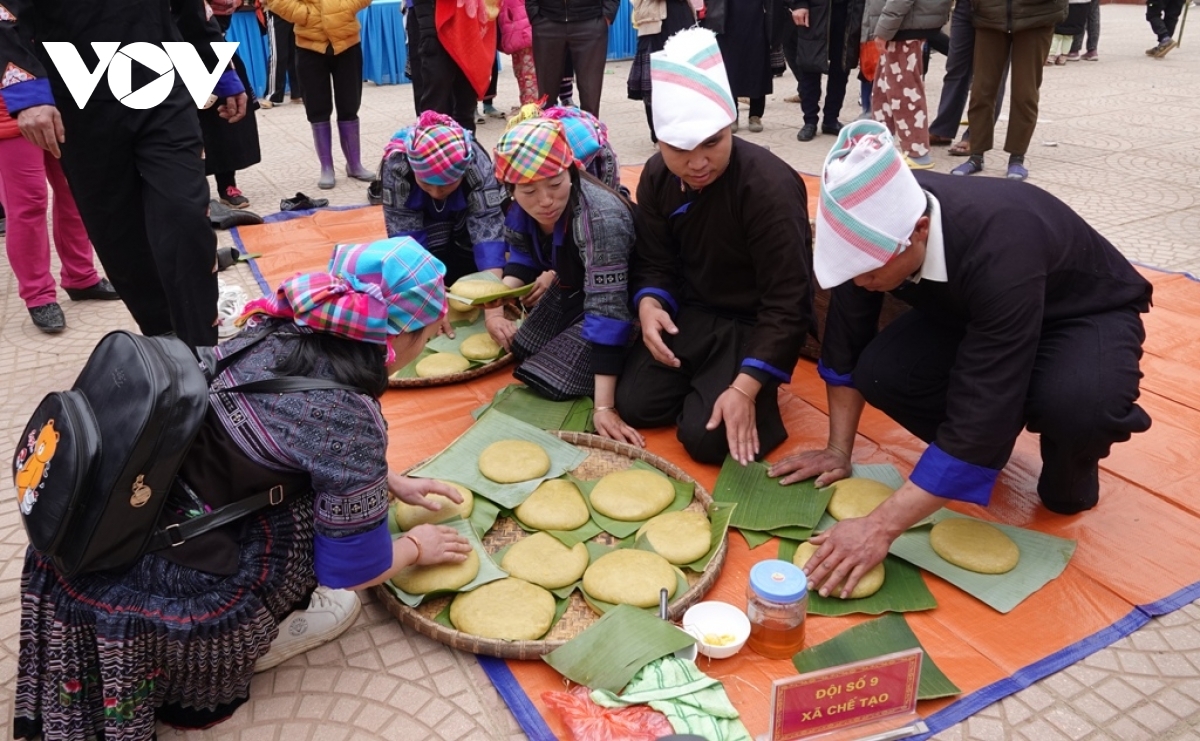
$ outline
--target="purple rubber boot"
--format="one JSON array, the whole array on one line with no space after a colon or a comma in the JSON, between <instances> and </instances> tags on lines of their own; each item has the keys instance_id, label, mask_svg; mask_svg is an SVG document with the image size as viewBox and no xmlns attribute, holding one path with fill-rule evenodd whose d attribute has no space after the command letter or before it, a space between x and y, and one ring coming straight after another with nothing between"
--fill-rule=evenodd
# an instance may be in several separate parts
<instances>
[{"instance_id":1,"label":"purple rubber boot","mask_svg":"<svg viewBox=\"0 0 1200 741\"><path fill-rule=\"evenodd\" d=\"M338 121L338 127L341 147L347 163L346 171L348 176L357 180L369 182L375 179L375 173L363 167L360 157L360 123L358 119L351 121Z\"/></svg>"},{"instance_id":2,"label":"purple rubber boot","mask_svg":"<svg viewBox=\"0 0 1200 741\"><path fill-rule=\"evenodd\" d=\"M329 122L310 123L314 140L314 144L320 164L321 172L318 184L319 189L333 189L336 183L332 152L332 128Z\"/></svg>"}]
</instances>

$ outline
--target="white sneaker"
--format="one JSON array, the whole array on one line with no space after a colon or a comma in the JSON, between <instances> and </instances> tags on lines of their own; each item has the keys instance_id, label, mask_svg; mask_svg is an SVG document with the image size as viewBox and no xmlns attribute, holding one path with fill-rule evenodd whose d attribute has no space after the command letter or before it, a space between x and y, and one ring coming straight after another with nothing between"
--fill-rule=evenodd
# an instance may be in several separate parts
<instances>
[{"instance_id":1,"label":"white sneaker","mask_svg":"<svg viewBox=\"0 0 1200 741\"><path fill-rule=\"evenodd\" d=\"M348 629L355 621L361 610L361 603L357 594L351 590L332 589L318 586L314 591L307 609L294 611L280 623L278 636L272 643L268 652L256 661L254 672L261 672L274 667L296 656L335 639Z\"/></svg>"},{"instance_id":2,"label":"white sneaker","mask_svg":"<svg viewBox=\"0 0 1200 741\"><path fill-rule=\"evenodd\" d=\"M234 324L236 319L240 317L249 299L245 291L239 286L226 283L218 278L218 335L220 339L227 339L237 334L241 329Z\"/></svg>"}]
</instances>

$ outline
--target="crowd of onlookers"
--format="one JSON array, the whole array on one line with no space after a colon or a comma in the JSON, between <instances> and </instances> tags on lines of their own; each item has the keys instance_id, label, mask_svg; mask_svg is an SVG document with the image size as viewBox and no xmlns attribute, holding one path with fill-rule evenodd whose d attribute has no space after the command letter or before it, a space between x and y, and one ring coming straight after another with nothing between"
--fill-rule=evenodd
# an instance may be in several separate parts
<instances>
[{"instance_id":1,"label":"crowd of onlookers","mask_svg":"<svg viewBox=\"0 0 1200 741\"><path fill-rule=\"evenodd\" d=\"M716 32L734 95L750 108L745 122L734 120L733 130L762 131L766 97L778 76L791 69L802 114L797 140L808 143L821 134L838 135L851 72L857 69L860 117L873 117L891 129L911 169L932 169L931 147L948 145L950 154L968 158L951 172L967 176L983 171L1006 88L1010 89L1006 177L1027 178L1025 158L1036 124L1043 67L1099 59L1100 0L749 0L630 0L638 44L627 82L628 97L644 102L651 141L657 141L651 109L650 56L680 30L699 24ZM522 104L573 105L599 116L609 33L621 0L404 0L407 72L412 82L415 114L430 110L452 117L469 132L488 117L505 118L517 112L495 108L499 52L510 56ZM306 110L319 166L318 188L334 188L333 117L348 177L370 182L377 174L363 164L358 114L362 95L363 55L357 15L371 0L209 0L206 7L224 32L237 10L256 11L270 48L266 96L256 100L240 59L233 60L251 112L283 104L286 92ZM34 324L45 332L60 332L66 325L49 272L49 236L44 218L51 188L55 194L53 228L62 266L61 283L71 299L117 299L119 293L91 267L91 244L57 159L24 139L0 99L0 208L8 209L6 250ZM215 201L228 208L245 209L250 202L237 186L236 173L262 160L254 114L232 122L215 107L199 111L206 174L215 179ZM1185 0L1147 0L1147 18L1157 41L1146 54L1161 58L1178 44L1172 37ZM947 55L941 96L935 108L925 95L924 77L933 51ZM968 124L959 137L964 110Z\"/></svg>"}]
</instances>

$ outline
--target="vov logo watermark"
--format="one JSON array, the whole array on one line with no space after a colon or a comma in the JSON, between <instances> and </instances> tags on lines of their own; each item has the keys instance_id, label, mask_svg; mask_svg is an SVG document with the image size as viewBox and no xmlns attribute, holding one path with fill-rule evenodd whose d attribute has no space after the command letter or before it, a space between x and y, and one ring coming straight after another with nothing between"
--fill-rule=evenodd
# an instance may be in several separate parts
<instances>
[{"instance_id":1,"label":"vov logo watermark","mask_svg":"<svg viewBox=\"0 0 1200 741\"><path fill-rule=\"evenodd\" d=\"M107 72L108 85L116 98L128 108L143 110L157 106L166 99L175 83L175 73L179 75L198 108L205 108L213 102L212 93L219 79L228 66L238 46L238 42L209 42L218 59L216 69L208 70L193 45L187 42L163 42L161 47L145 42L136 42L121 46L119 42L92 42L91 46L99 61L93 70L88 70L74 44L67 42L42 42L46 50L79 108L85 108L101 78ZM132 90L132 64L134 60L159 75L156 79L136 90Z\"/></svg>"}]
</instances>

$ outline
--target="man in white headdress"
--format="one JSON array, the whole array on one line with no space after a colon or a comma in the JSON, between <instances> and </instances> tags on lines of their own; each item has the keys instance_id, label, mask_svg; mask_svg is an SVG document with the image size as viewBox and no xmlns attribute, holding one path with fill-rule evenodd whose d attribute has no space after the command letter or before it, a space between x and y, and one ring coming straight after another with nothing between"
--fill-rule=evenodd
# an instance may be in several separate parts
<instances>
[{"instance_id":1,"label":"man in white headdress","mask_svg":"<svg viewBox=\"0 0 1200 741\"><path fill-rule=\"evenodd\" d=\"M815 476L820 487L850 475L851 454L863 405L868 402L929 444L906 483L867 517L844 520L811 541L821 546L805 568L824 596L839 584L847 595L862 574L880 562L897 536L953 499L985 506L1023 428L1039 434L1043 466L1036 490L1045 506L1055 513L1074 514L1097 505L1100 461L1114 444L1149 428L1150 418L1137 404L1144 331L1140 314L1148 310L1152 287L1113 246L1066 205L1040 188L1002 179L963 179L935 173L911 173L883 125L865 120L845 127L825 163L814 260L817 282L832 291L818 371L827 384L831 427L826 449L791 455L770 468L785 483ZM914 307L877 332L884 291Z\"/></svg>"},{"instance_id":2,"label":"man in white headdress","mask_svg":"<svg viewBox=\"0 0 1200 741\"><path fill-rule=\"evenodd\" d=\"M805 186L793 169L769 151L731 136L730 126L737 116L719 49L711 31L697 28L677 33L651 58L652 110L660 151L644 167L637 191L639 240L631 272L631 290L641 323L643 343L632 350L619 381L616 402L620 415L631 425L645 427L678 425L678 437L694 460L720 464L729 453L743 465L776 447L787 437L775 395L779 384L789 381L807 333L811 316L811 242Z\"/></svg>"}]
</instances>

